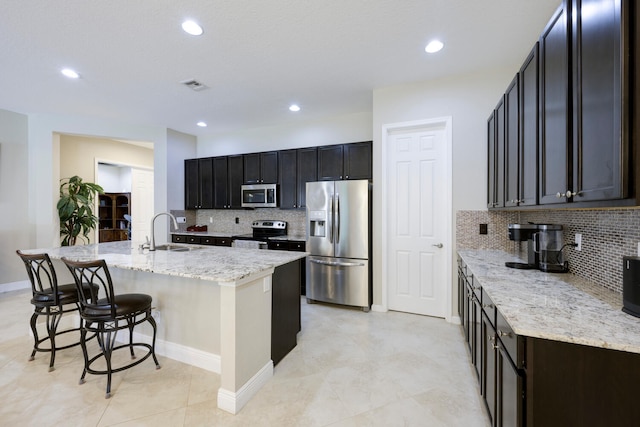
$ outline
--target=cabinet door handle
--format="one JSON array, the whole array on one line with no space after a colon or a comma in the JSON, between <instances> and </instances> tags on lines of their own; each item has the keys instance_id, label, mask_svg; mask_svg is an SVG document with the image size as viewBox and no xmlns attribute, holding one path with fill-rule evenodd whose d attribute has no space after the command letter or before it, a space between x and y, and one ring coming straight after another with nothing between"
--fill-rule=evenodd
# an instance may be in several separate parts
<instances>
[{"instance_id":1,"label":"cabinet door handle","mask_svg":"<svg viewBox=\"0 0 640 427\"><path fill-rule=\"evenodd\" d=\"M492 309L494 308L494 305L492 304L483 304L483 308L487 308Z\"/></svg>"},{"instance_id":2,"label":"cabinet door handle","mask_svg":"<svg viewBox=\"0 0 640 427\"><path fill-rule=\"evenodd\" d=\"M511 337L512 336L511 332L507 332L499 330L497 331L498 335L502 337L503 336Z\"/></svg>"}]
</instances>

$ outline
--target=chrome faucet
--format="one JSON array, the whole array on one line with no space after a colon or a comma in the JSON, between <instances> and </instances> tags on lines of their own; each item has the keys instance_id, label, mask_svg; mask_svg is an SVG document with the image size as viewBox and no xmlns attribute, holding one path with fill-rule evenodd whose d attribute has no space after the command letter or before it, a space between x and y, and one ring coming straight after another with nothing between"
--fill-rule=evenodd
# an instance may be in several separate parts
<instances>
[{"instance_id":1,"label":"chrome faucet","mask_svg":"<svg viewBox=\"0 0 640 427\"><path fill-rule=\"evenodd\" d=\"M163 213L156 214L151 221L151 241L149 247L149 251L155 251L155 239L154 224L157 217L162 215L166 215L170 217L173 221L174 227L176 231L178 228L178 226L176 218L171 213L165 212L161 212Z\"/></svg>"}]
</instances>

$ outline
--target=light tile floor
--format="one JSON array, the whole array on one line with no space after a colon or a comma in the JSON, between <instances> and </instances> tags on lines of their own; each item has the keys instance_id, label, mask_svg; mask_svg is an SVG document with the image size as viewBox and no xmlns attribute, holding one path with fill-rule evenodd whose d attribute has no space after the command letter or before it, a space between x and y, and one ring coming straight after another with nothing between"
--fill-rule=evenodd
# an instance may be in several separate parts
<instances>
[{"instance_id":1,"label":"light tile floor","mask_svg":"<svg viewBox=\"0 0 640 427\"><path fill-rule=\"evenodd\" d=\"M459 327L439 319L396 312L378 313L320 304L309 305L302 299L303 331L298 335L298 346L275 367L274 376L236 416L218 409L216 404L219 375L160 356L161 370L156 370L152 360L114 375L111 399L104 399L106 380L104 376L88 375L85 385L77 385L82 368L82 355L79 347L57 352L55 371L48 373L48 353L38 353L34 362L27 362L32 346L28 323L31 312L30 291L12 291L0 295L0 426L345 426L488 426L488 420Z\"/></svg>"}]
</instances>

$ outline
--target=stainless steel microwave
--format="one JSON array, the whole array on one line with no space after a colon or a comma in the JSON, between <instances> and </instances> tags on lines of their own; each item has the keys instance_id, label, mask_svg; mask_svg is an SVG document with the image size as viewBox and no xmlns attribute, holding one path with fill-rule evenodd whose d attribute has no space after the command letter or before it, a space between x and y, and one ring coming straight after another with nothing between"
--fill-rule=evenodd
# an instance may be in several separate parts
<instances>
[{"instance_id":1,"label":"stainless steel microwave","mask_svg":"<svg viewBox=\"0 0 640 427\"><path fill-rule=\"evenodd\" d=\"M253 185L242 185L241 189L242 193L242 201L241 206L244 207L254 208L269 207L277 207L277 184L255 184Z\"/></svg>"}]
</instances>

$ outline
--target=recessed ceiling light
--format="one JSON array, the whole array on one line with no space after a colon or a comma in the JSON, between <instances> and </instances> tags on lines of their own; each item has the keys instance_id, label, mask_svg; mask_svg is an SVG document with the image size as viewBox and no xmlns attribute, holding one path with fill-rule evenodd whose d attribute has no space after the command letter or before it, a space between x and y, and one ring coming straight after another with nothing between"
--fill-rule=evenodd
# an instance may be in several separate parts
<instances>
[{"instance_id":1,"label":"recessed ceiling light","mask_svg":"<svg viewBox=\"0 0 640 427\"><path fill-rule=\"evenodd\" d=\"M79 74L75 71L69 68L65 68L61 70L61 72L62 74L69 78L75 79L79 78Z\"/></svg>"},{"instance_id":2,"label":"recessed ceiling light","mask_svg":"<svg viewBox=\"0 0 640 427\"><path fill-rule=\"evenodd\" d=\"M202 127L207 127L207 123L202 121L199 121L197 124L197 126Z\"/></svg>"},{"instance_id":3,"label":"recessed ceiling light","mask_svg":"<svg viewBox=\"0 0 640 427\"><path fill-rule=\"evenodd\" d=\"M296 104L292 104L289 108L289 110L293 112L297 112L300 111L301 108Z\"/></svg>"},{"instance_id":4,"label":"recessed ceiling light","mask_svg":"<svg viewBox=\"0 0 640 427\"><path fill-rule=\"evenodd\" d=\"M203 29L200 25L195 22L191 20L187 20L182 23L182 27L185 32L191 35L198 36L203 34Z\"/></svg>"},{"instance_id":5,"label":"recessed ceiling light","mask_svg":"<svg viewBox=\"0 0 640 427\"><path fill-rule=\"evenodd\" d=\"M435 53L441 50L444 46L444 45L441 41L437 40L433 40L425 47L425 51L428 53Z\"/></svg>"}]
</instances>

